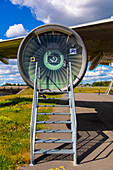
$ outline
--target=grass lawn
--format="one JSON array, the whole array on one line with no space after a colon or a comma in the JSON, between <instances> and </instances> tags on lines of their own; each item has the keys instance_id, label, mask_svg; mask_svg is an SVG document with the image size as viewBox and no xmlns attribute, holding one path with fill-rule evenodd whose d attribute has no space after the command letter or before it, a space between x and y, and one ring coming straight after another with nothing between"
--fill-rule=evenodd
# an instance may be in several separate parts
<instances>
[{"instance_id":1,"label":"grass lawn","mask_svg":"<svg viewBox=\"0 0 113 170\"><path fill-rule=\"evenodd\" d=\"M100 89L100 93L105 93L108 87L76 87L75 89L74 87L74 92L77 93L98 93ZM113 87L112 87L110 92L113 93Z\"/></svg>"},{"instance_id":2,"label":"grass lawn","mask_svg":"<svg viewBox=\"0 0 113 170\"><path fill-rule=\"evenodd\" d=\"M32 90L28 90L28 94L26 91L19 95L15 95L5 96L0 97L0 170L10 170L15 169L19 166L25 164L29 164L30 158L30 124L31 118L32 98ZM52 112L52 108L39 108L39 112ZM45 120L49 119L49 116L43 116L43 115L38 117L38 120ZM40 129L44 126L40 124L38 126L37 124L37 129ZM47 101L51 104L54 104L58 102L56 99L55 103L52 103L51 101ZM43 100L39 102L42 103L42 102L46 104L46 101Z\"/></svg>"}]
</instances>

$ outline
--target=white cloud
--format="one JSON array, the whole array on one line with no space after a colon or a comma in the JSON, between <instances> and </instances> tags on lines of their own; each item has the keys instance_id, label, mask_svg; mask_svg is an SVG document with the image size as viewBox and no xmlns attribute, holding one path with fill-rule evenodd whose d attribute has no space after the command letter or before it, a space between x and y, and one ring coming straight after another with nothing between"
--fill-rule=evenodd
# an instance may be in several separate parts
<instances>
[{"instance_id":1,"label":"white cloud","mask_svg":"<svg viewBox=\"0 0 113 170\"><path fill-rule=\"evenodd\" d=\"M6 65L1 62L0 63L0 84L2 84L5 80L5 83L18 83L25 84L21 77L19 71L18 73L17 60L16 59L12 59L10 60L9 61L9 65Z\"/></svg>"},{"instance_id":2,"label":"white cloud","mask_svg":"<svg viewBox=\"0 0 113 170\"><path fill-rule=\"evenodd\" d=\"M109 67L101 66L103 67L100 66L98 67L93 71L87 71L84 78L83 77L83 82L86 83L90 83L90 84L94 82L101 81L111 81L109 80L113 79L113 70L109 71Z\"/></svg>"},{"instance_id":3,"label":"white cloud","mask_svg":"<svg viewBox=\"0 0 113 170\"><path fill-rule=\"evenodd\" d=\"M9 65L8 65L1 63L0 64L0 75L5 75L9 76L10 75L14 75L18 73L18 69L17 64L15 61L14 63L15 59L14 61L10 60L8 61L10 61Z\"/></svg>"},{"instance_id":4,"label":"white cloud","mask_svg":"<svg viewBox=\"0 0 113 170\"><path fill-rule=\"evenodd\" d=\"M6 35L8 38L11 37L17 37L26 35L28 33L27 29L26 31L22 24L14 24L13 26L9 26L9 28L6 33Z\"/></svg>"},{"instance_id":5,"label":"white cloud","mask_svg":"<svg viewBox=\"0 0 113 170\"><path fill-rule=\"evenodd\" d=\"M104 71L94 71L96 72L92 71L87 71L85 75L86 77L90 77L99 76L104 74Z\"/></svg>"},{"instance_id":6,"label":"white cloud","mask_svg":"<svg viewBox=\"0 0 113 170\"><path fill-rule=\"evenodd\" d=\"M29 8L30 8L31 12L36 16L37 20L40 20L46 23L59 23L67 25L75 25L80 23L87 22L91 21L105 18L109 18L113 13L112 6L113 8L113 1L111 0L88 0L46 0L9 0L15 5L25 6Z\"/></svg>"},{"instance_id":7,"label":"white cloud","mask_svg":"<svg viewBox=\"0 0 113 170\"><path fill-rule=\"evenodd\" d=\"M110 69L108 67L102 66L103 67L100 66L95 69L98 71L108 71Z\"/></svg>"},{"instance_id":8,"label":"white cloud","mask_svg":"<svg viewBox=\"0 0 113 170\"><path fill-rule=\"evenodd\" d=\"M0 42L4 40L2 39L0 39Z\"/></svg>"}]
</instances>

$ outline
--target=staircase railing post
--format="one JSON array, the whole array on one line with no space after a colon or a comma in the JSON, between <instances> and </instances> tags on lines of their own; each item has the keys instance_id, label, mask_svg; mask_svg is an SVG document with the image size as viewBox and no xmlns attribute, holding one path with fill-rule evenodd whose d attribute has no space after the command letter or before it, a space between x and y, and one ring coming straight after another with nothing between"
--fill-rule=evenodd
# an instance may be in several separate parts
<instances>
[{"instance_id":1,"label":"staircase railing post","mask_svg":"<svg viewBox=\"0 0 113 170\"><path fill-rule=\"evenodd\" d=\"M39 80L39 92L41 89L41 80L40 71L41 71L39 66L38 70Z\"/></svg>"},{"instance_id":2,"label":"staircase railing post","mask_svg":"<svg viewBox=\"0 0 113 170\"><path fill-rule=\"evenodd\" d=\"M68 65L67 66L67 91L68 91L69 79L68 81L69 76Z\"/></svg>"}]
</instances>

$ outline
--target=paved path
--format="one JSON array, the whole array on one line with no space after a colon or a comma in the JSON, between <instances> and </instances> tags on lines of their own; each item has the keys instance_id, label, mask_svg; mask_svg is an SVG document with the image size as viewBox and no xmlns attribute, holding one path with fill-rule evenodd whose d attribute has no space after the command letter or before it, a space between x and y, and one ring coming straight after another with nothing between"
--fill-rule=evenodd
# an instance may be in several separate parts
<instances>
[{"instance_id":1,"label":"paved path","mask_svg":"<svg viewBox=\"0 0 113 170\"><path fill-rule=\"evenodd\" d=\"M79 165L77 166L73 166L72 155L36 155L36 165L32 167L28 165L22 166L24 167L19 167L19 170L76 170L113 170L113 97L112 95L106 96L108 95L89 94L83 94L78 93L80 94L75 94L76 108L78 127L77 153L78 161ZM56 136L55 134L47 136L47 134L39 134L38 138L39 137L44 138L48 137L49 138L60 138L60 137L64 138L68 138L72 137L68 134ZM71 145L67 145L55 144L54 148L55 147L71 148ZM61 120L64 118L61 116L54 116L54 119L51 115L50 120ZM65 129L67 128L71 128L64 125L59 125L59 129L61 128ZM54 112L55 111L60 112L62 108L55 108ZM42 144L40 147L46 148L48 144ZM65 120L67 120L70 118L66 115ZM54 144L50 145L50 149ZM66 113L67 110L62 111ZM56 125L53 126L54 129Z\"/></svg>"}]
</instances>

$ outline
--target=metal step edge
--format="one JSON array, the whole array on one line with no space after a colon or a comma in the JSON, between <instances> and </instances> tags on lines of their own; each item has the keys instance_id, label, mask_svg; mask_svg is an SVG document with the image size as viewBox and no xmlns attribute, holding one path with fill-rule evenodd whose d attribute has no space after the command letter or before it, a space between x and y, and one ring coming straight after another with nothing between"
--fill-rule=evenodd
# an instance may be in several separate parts
<instances>
[{"instance_id":1,"label":"metal step edge","mask_svg":"<svg viewBox=\"0 0 113 170\"><path fill-rule=\"evenodd\" d=\"M37 105L37 107L70 107L70 105Z\"/></svg>"},{"instance_id":2,"label":"metal step edge","mask_svg":"<svg viewBox=\"0 0 113 170\"><path fill-rule=\"evenodd\" d=\"M61 100L69 100L69 98L37 98L40 100L52 100L56 99Z\"/></svg>"},{"instance_id":3,"label":"metal step edge","mask_svg":"<svg viewBox=\"0 0 113 170\"><path fill-rule=\"evenodd\" d=\"M37 149L39 150L35 150L34 153L35 154L73 154L74 153L72 149L68 150L69 149L65 150L58 149L50 150L43 150Z\"/></svg>"},{"instance_id":4,"label":"metal step edge","mask_svg":"<svg viewBox=\"0 0 113 170\"><path fill-rule=\"evenodd\" d=\"M71 115L71 113L37 113L37 115Z\"/></svg>"},{"instance_id":5,"label":"metal step edge","mask_svg":"<svg viewBox=\"0 0 113 170\"><path fill-rule=\"evenodd\" d=\"M36 130L35 133L72 133L72 130Z\"/></svg>"},{"instance_id":6,"label":"metal step edge","mask_svg":"<svg viewBox=\"0 0 113 170\"><path fill-rule=\"evenodd\" d=\"M72 139L37 139L36 138L35 143L73 143Z\"/></svg>"},{"instance_id":7,"label":"metal step edge","mask_svg":"<svg viewBox=\"0 0 113 170\"><path fill-rule=\"evenodd\" d=\"M40 124L38 123L49 124L70 124L72 122L70 121L38 121L35 123Z\"/></svg>"},{"instance_id":8,"label":"metal step edge","mask_svg":"<svg viewBox=\"0 0 113 170\"><path fill-rule=\"evenodd\" d=\"M55 91L57 92L53 91L40 91L39 94L57 94L70 93L67 91Z\"/></svg>"}]
</instances>

